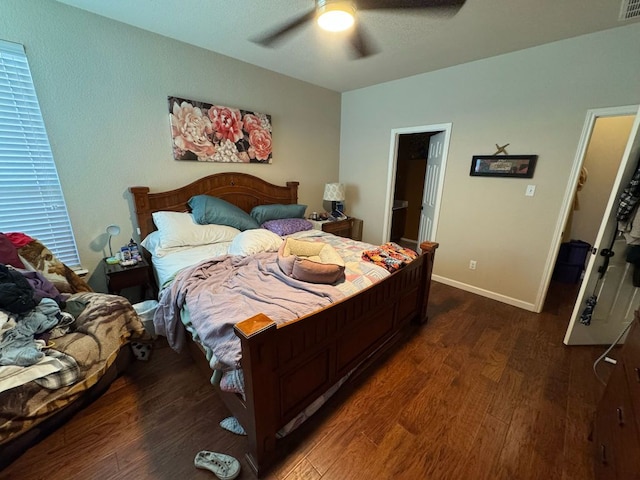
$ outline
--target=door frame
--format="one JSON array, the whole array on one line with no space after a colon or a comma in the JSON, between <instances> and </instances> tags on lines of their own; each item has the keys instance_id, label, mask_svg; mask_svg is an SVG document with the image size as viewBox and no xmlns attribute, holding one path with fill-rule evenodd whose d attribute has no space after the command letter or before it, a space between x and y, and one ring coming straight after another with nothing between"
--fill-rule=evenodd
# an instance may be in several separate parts
<instances>
[{"instance_id":1,"label":"door frame","mask_svg":"<svg viewBox=\"0 0 640 480\"><path fill-rule=\"evenodd\" d=\"M442 194L444 183L446 167L451 135L452 123L430 125L399 128L391 130L391 135L388 170L387 192L385 204L385 210L386 214L383 218L383 235L384 241L389 241L391 232L391 226L393 210L393 200L395 189L397 166L397 158L400 135L404 134L445 132L443 151L443 156L439 178L437 184L436 204L433 222L433 227L431 237L427 241L435 241L441 204Z\"/></svg>"},{"instance_id":2,"label":"door frame","mask_svg":"<svg viewBox=\"0 0 640 480\"><path fill-rule=\"evenodd\" d=\"M554 267L560 247L565 227L573 205L580 173L597 118L633 115L638 115L639 105L629 105L624 106L591 109L587 112L568 183L566 188L561 210L561 214L558 218L552 242L552 246L547 257L545 270L542 282L537 293L534 311L538 313L542 311L549 288ZM595 245L599 245L601 239L597 237Z\"/></svg>"}]
</instances>

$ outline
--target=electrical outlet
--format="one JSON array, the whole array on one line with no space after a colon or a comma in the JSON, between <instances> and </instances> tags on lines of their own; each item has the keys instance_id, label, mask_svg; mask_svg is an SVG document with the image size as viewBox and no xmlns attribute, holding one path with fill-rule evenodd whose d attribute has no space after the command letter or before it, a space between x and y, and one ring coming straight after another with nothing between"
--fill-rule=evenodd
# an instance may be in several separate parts
<instances>
[{"instance_id":1,"label":"electrical outlet","mask_svg":"<svg viewBox=\"0 0 640 480\"><path fill-rule=\"evenodd\" d=\"M476 269L477 263L475 260L470 260L469 265L469 269L474 270Z\"/></svg>"}]
</instances>

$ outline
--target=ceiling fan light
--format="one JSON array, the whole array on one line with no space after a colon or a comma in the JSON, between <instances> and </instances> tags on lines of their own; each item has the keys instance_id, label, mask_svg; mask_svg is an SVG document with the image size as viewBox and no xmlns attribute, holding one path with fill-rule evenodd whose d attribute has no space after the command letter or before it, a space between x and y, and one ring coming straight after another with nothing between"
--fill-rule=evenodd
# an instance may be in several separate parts
<instances>
[{"instance_id":1,"label":"ceiling fan light","mask_svg":"<svg viewBox=\"0 0 640 480\"><path fill-rule=\"evenodd\" d=\"M334 2L325 1L327 2L319 2L317 21L318 25L325 30L333 32L337 32L346 30L355 24L355 9L351 3L338 1Z\"/></svg>"}]
</instances>

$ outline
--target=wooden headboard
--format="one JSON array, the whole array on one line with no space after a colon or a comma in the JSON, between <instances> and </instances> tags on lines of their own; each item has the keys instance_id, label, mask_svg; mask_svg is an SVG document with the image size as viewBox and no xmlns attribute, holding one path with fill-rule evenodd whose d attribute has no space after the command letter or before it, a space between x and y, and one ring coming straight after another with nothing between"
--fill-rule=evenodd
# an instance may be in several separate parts
<instances>
[{"instance_id":1,"label":"wooden headboard","mask_svg":"<svg viewBox=\"0 0 640 480\"><path fill-rule=\"evenodd\" d=\"M299 182L287 182L285 187L272 184L252 175L241 173L219 173L204 177L180 188L164 192L150 193L149 187L139 186L130 187L129 190L133 195L135 211L140 232L140 238L143 239L156 228L153 222L152 213L156 211L190 211L187 203L192 196L205 194L223 199L237 206L248 213L257 205L278 204L295 204L298 200L298 188Z\"/></svg>"}]
</instances>

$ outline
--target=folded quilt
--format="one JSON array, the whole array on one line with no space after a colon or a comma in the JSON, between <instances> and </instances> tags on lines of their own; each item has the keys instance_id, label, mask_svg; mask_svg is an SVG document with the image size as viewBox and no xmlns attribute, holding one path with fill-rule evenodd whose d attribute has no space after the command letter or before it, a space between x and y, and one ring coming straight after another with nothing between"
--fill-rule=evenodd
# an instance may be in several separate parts
<instances>
[{"instance_id":1,"label":"folded quilt","mask_svg":"<svg viewBox=\"0 0 640 480\"><path fill-rule=\"evenodd\" d=\"M375 249L364 251L362 254L362 259L373 263L386 269L390 272L394 272L406 265L418 256L416 252L410 249L402 247L394 242L388 242Z\"/></svg>"}]
</instances>

